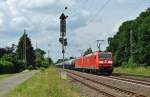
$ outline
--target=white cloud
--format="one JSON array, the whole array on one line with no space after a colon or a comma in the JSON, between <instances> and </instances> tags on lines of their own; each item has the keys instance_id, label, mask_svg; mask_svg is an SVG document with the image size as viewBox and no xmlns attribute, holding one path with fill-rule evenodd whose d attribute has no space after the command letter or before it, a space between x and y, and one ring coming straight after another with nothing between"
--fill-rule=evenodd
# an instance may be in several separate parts
<instances>
[{"instance_id":1,"label":"white cloud","mask_svg":"<svg viewBox=\"0 0 150 97\"><path fill-rule=\"evenodd\" d=\"M60 1L61 3L68 6L72 6L76 4L76 0L60 0L58 2Z\"/></svg>"},{"instance_id":2,"label":"white cloud","mask_svg":"<svg viewBox=\"0 0 150 97\"><path fill-rule=\"evenodd\" d=\"M68 6L68 10L64 13L69 16L67 20L67 29L68 47L67 52L68 56L79 54L78 50L76 49L84 49L90 46L94 49L96 49L96 39L107 39L107 37L115 33L116 29L117 29L116 25L120 24L125 19L121 19L118 17L123 15L118 13L124 13L120 10L124 9L123 11L127 13L126 9L128 6L128 10L132 9L133 10L130 6L134 6L136 0L134 0L133 5L127 6L129 5L122 5L127 3L133 1L131 0L116 0L113 2L109 4L108 9L104 11L102 15L100 16L97 14L91 14L97 12L97 9L103 4L102 1L98 0L99 3L93 5L91 4L93 3L84 1L76 0L9 0L5 1L0 1L0 41L5 41L10 44L12 41L16 43L23 32L23 29L26 28L30 37L31 37L32 42L35 46L35 42L38 42L39 46L40 47L45 50L46 50L48 42L49 43L51 44L51 53L54 59L60 58L61 50L61 46L59 42L58 43L59 33L59 17L62 11L65 6ZM120 9L115 12L113 8L118 1L121 5L119 5ZM89 23L89 18L91 18L92 16L93 18L97 17L97 19L96 20ZM106 41L103 46L103 50L106 47L107 43ZM134 13L131 17L135 17ZM103 21L100 21L102 17ZM110 9L109 7L110 5L111 7ZM108 12L112 12L111 14Z\"/></svg>"},{"instance_id":3,"label":"white cloud","mask_svg":"<svg viewBox=\"0 0 150 97\"><path fill-rule=\"evenodd\" d=\"M86 10L83 9L82 11L82 15L85 17L89 16L90 14L90 12Z\"/></svg>"},{"instance_id":4,"label":"white cloud","mask_svg":"<svg viewBox=\"0 0 150 97\"><path fill-rule=\"evenodd\" d=\"M0 28L3 24L3 16L0 12Z\"/></svg>"},{"instance_id":5,"label":"white cloud","mask_svg":"<svg viewBox=\"0 0 150 97\"><path fill-rule=\"evenodd\" d=\"M141 0L115 0L118 1L118 2L123 4L128 3L136 3L134 2L143 1Z\"/></svg>"},{"instance_id":6,"label":"white cloud","mask_svg":"<svg viewBox=\"0 0 150 97\"><path fill-rule=\"evenodd\" d=\"M25 17L21 16L19 17L13 18L10 24L12 28L17 28L17 29L19 28L24 29L22 28L27 28L29 26L28 22L29 22Z\"/></svg>"},{"instance_id":7,"label":"white cloud","mask_svg":"<svg viewBox=\"0 0 150 97\"><path fill-rule=\"evenodd\" d=\"M55 0L26 0L26 5L28 3L27 7L34 7L36 8L41 7L45 7L45 6L54 4ZM35 6L33 6L33 5L34 5Z\"/></svg>"}]
</instances>

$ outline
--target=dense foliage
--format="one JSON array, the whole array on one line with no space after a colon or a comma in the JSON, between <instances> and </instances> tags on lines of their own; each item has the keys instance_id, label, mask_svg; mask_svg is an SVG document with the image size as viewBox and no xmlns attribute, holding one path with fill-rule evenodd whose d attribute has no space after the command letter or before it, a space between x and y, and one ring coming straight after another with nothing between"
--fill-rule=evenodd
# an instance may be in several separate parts
<instances>
[{"instance_id":1,"label":"dense foliage","mask_svg":"<svg viewBox=\"0 0 150 97\"><path fill-rule=\"evenodd\" d=\"M44 58L44 55L47 53L45 51L38 48L37 49L36 48L34 52L36 57L35 63L36 61L36 65L39 69L39 67L44 67L45 68L49 67L50 64L53 64L53 62L51 58Z\"/></svg>"},{"instance_id":2,"label":"dense foliage","mask_svg":"<svg viewBox=\"0 0 150 97\"><path fill-rule=\"evenodd\" d=\"M63 59L58 59L55 64L63 62ZM65 57L64 61L70 60L66 58Z\"/></svg>"},{"instance_id":3,"label":"dense foliage","mask_svg":"<svg viewBox=\"0 0 150 97\"><path fill-rule=\"evenodd\" d=\"M13 53L9 53L11 54L6 54L2 57L0 59L0 73L8 73L19 72L23 70L22 63L23 65L22 60L17 59L15 54Z\"/></svg>"},{"instance_id":4,"label":"dense foliage","mask_svg":"<svg viewBox=\"0 0 150 97\"><path fill-rule=\"evenodd\" d=\"M50 66L53 62L51 58L45 58L44 56L46 53L42 50L38 48L39 49L34 50L32 46L30 38L28 37L26 33L24 33L20 39L19 42L17 46L17 50L15 52L15 45L12 45L12 47L1 48L0 51L0 74L3 73L11 73L20 72L24 70L25 69L35 69L43 67L46 68ZM25 59L25 54L26 56L26 62ZM26 51L26 55L25 53Z\"/></svg>"},{"instance_id":5,"label":"dense foliage","mask_svg":"<svg viewBox=\"0 0 150 97\"><path fill-rule=\"evenodd\" d=\"M34 51L32 46L31 41L25 32L20 39L17 47L17 51L16 51L18 59L23 60L24 60L24 66L25 68L29 67L32 68L36 68L35 63L35 58ZM25 59L26 56L26 61Z\"/></svg>"},{"instance_id":6,"label":"dense foliage","mask_svg":"<svg viewBox=\"0 0 150 97\"><path fill-rule=\"evenodd\" d=\"M127 21L125 22L120 26L118 31L116 35L115 34L113 38L109 37L111 38L108 38L109 47L108 45L107 49L108 51L112 51L114 55L114 59L116 67L117 66L121 66L119 65L125 64L130 61L130 62L132 61L133 63L145 65L150 65L150 58L149 60L150 52L150 9L149 7L146 11L141 13L139 17L138 17L134 20ZM133 57L131 57L130 48L130 44L131 30L132 32L132 39Z\"/></svg>"},{"instance_id":7,"label":"dense foliage","mask_svg":"<svg viewBox=\"0 0 150 97\"><path fill-rule=\"evenodd\" d=\"M89 48L84 52L84 56L89 54L93 52L91 48Z\"/></svg>"},{"instance_id":8,"label":"dense foliage","mask_svg":"<svg viewBox=\"0 0 150 97\"><path fill-rule=\"evenodd\" d=\"M13 52L15 48L15 46L16 45L12 44L12 47L0 48L0 56L1 58L4 54L8 54Z\"/></svg>"}]
</instances>

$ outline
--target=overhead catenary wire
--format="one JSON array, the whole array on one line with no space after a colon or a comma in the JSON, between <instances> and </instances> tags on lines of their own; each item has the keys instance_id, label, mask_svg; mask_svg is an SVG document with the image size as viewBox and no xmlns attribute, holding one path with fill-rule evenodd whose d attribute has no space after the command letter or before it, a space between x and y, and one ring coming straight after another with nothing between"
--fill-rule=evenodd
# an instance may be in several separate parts
<instances>
[{"instance_id":1,"label":"overhead catenary wire","mask_svg":"<svg viewBox=\"0 0 150 97\"><path fill-rule=\"evenodd\" d=\"M88 22L90 23L94 21L104 9L109 3L111 0L106 0L106 2L97 10L93 16L93 17L90 18Z\"/></svg>"},{"instance_id":2,"label":"overhead catenary wire","mask_svg":"<svg viewBox=\"0 0 150 97\"><path fill-rule=\"evenodd\" d=\"M112 0L106 0L106 1L99 9L95 10L95 13L91 19L89 19L89 22L91 22L95 20L105 8L111 1ZM84 4L85 1L87 1L89 0L85 0L81 2L79 2L81 3L77 5L80 6L78 5ZM105 36L107 36L106 34Z\"/></svg>"},{"instance_id":3,"label":"overhead catenary wire","mask_svg":"<svg viewBox=\"0 0 150 97\"><path fill-rule=\"evenodd\" d=\"M96 15L100 13L98 12L101 12L111 0L107 0L104 4L105 5L101 5L103 6L101 7L95 11L95 13L91 19L89 19L90 21L94 20ZM86 3L90 0L85 0L85 1L81 3L80 1L80 5L81 4L83 3L85 6L84 2L87 1ZM93 5L91 4L89 4L93 6L90 7L90 9L94 7L94 3ZM95 2L90 2L92 3L96 2L94 1ZM78 6L79 6L79 5L78 4Z\"/></svg>"},{"instance_id":4,"label":"overhead catenary wire","mask_svg":"<svg viewBox=\"0 0 150 97\"><path fill-rule=\"evenodd\" d=\"M102 11L104 10L111 1L112 0L105 0L107 1L103 4L105 5L101 5L103 6L101 7L97 10L95 12L91 18L90 18L88 22L90 23L94 21L94 20L98 18L98 16L100 16ZM108 32L106 32L105 36L108 37L112 37L113 35L114 34L108 35ZM141 0L141 1L142 1L143 0ZM138 6L137 5L137 7L138 7ZM107 38L106 37L106 39L107 39Z\"/></svg>"},{"instance_id":5,"label":"overhead catenary wire","mask_svg":"<svg viewBox=\"0 0 150 97\"><path fill-rule=\"evenodd\" d=\"M98 10L97 11L91 19L89 19L89 23L93 22L100 14L109 3L111 0L107 0L102 7ZM140 5L142 5L143 0L142 2L142 0L141 1ZM136 9L138 7L137 5ZM107 36L106 34L105 36ZM95 16L95 17L94 18L94 16ZM107 32L107 34L108 34L108 33Z\"/></svg>"},{"instance_id":6,"label":"overhead catenary wire","mask_svg":"<svg viewBox=\"0 0 150 97\"><path fill-rule=\"evenodd\" d=\"M132 46L132 29L130 32L130 46L131 52L130 50L131 59L133 55L131 54L133 53ZM137 8L143 4L143 2L144 4L146 0L144 1L140 0L142 1L138 4L140 5L136 5L135 8ZM113 37L113 34L110 36L111 35L106 32L105 37L109 37ZM129 15L125 16L127 17L128 16L129 18ZM135 10L134 9L134 11L135 11ZM123 18L123 17L122 16L122 18ZM107 39L108 38L106 38L106 39Z\"/></svg>"},{"instance_id":7,"label":"overhead catenary wire","mask_svg":"<svg viewBox=\"0 0 150 97\"><path fill-rule=\"evenodd\" d=\"M69 6L70 8L74 7L73 8L78 10L78 9L81 4L86 3L86 1L90 1L88 0L81 0L79 3L79 0L75 0L75 5L73 6ZM70 1L71 1L72 0L70 0Z\"/></svg>"},{"instance_id":8,"label":"overhead catenary wire","mask_svg":"<svg viewBox=\"0 0 150 97\"><path fill-rule=\"evenodd\" d=\"M140 3L133 8L135 8L137 9L148 0L140 0ZM113 33L109 34L107 31L105 37L113 37L114 34ZM130 14L128 11L129 14L125 16L123 15L119 18L129 17L131 13L133 13L131 10ZM134 13L136 10L134 9Z\"/></svg>"},{"instance_id":9,"label":"overhead catenary wire","mask_svg":"<svg viewBox=\"0 0 150 97\"><path fill-rule=\"evenodd\" d=\"M68 14L72 17L76 16L77 14L80 10L82 3L84 6L91 0L82 0L79 2L75 2L77 3L73 6L70 6L70 11L72 9L74 9L73 12L69 11L69 13ZM75 0L78 1L80 0ZM82 7L83 9L83 6Z\"/></svg>"}]
</instances>

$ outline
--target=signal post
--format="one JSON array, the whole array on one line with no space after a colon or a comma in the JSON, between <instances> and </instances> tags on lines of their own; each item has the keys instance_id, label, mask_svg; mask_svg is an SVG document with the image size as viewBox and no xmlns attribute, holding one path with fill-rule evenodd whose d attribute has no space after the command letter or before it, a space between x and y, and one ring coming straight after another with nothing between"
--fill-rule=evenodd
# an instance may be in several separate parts
<instances>
[{"instance_id":1,"label":"signal post","mask_svg":"<svg viewBox=\"0 0 150 97\"><path fill-rule=\"evenodd\" d=\"M62 47L63 63L65 60L64 61L65 58L65 47L66 47L68 43L67 44L66 31L66 20L68 16L65 16L65 14L63 12L59 18L60 20L60 35L59 42L61 43ZM63 71L61 73L61 77L62 79L66 79L67 77L67 75L65 71L64 70L64 63L63 66ZM65 11L67 8L68 7L65 7Z\"/></svg>"}]
</instances>

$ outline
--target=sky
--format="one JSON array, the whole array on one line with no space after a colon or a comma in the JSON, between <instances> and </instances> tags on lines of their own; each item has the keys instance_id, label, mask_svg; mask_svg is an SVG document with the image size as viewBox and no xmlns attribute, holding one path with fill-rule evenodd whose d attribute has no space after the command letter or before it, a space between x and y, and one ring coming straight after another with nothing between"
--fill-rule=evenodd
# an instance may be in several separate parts
<instances>
[{"instance_id":1,"label":"sky","mask_svg":"<svg viewBox=\"0 0 150 97\"><path fill-rule=\"evenodd\" d=\"M61 45L58 40L60 37L60 22L59 17L63 11L68 16L67 21L67 33L66 37L68 41L68 45L66 48L66 52L65 57L67 58L71 56L76 56L76 57L80 56L83 51L90 47L95 51L98 50L96 40L105 40L101 45L101 50L105 50L108 45L107 40L108 37L113 37L117 32L120 25L125 21L135 19L141 12L146 10L150 5L150 0L0 0L0 47L11 46L11 44L18 44L19 39L22 35L25 28L28 35L31 39L33 47L35 48L37 42L37 47L42 49L46 51L50 50L50 55L55 61L60 58L62 58ZM68 9L64 11L64 9L67 5Z\"/></svg>"}]
</instances>

